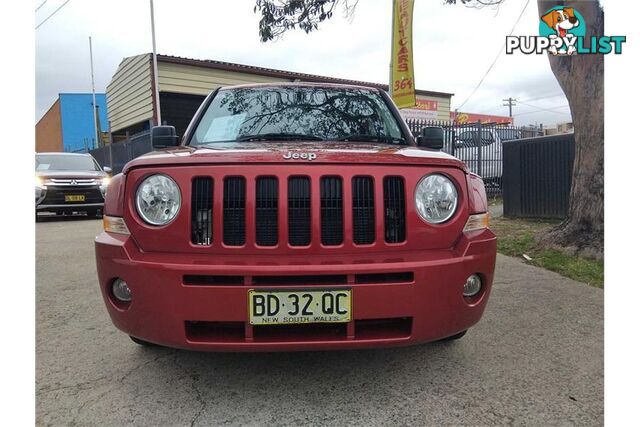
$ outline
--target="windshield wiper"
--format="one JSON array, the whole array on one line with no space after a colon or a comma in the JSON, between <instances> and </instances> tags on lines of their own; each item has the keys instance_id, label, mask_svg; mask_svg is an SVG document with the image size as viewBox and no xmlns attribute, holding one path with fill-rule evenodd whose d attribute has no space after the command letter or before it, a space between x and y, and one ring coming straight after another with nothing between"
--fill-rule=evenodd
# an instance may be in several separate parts
<instances>
[{"instance_id":1,"label":"windshield wiper","mask_svg":"<svg viewBox=\"0 0 640 427\"><path fill-rule=\"evenodd\" d=\"M403 143L406 141L401 138L397 138L389 136L381 135L359 134L353 134L347 136L335 139L335 141L349 141L372 142L392 143L396 144L399 143Z\"/></svg>"},{"instance_id":2,"label":"windshield wiper","mask_svg":"<svg viewBox=\"0 0 640 427\"><path fill-rule=\"evenodd\" d=\"M246 135L238 137L235 141L239 142L254 141L282 140L302 140L317 141L321 141L324 139L317 136L305 134L291 133L266 133L264 134Z\"/></svg>"}]
</instances>

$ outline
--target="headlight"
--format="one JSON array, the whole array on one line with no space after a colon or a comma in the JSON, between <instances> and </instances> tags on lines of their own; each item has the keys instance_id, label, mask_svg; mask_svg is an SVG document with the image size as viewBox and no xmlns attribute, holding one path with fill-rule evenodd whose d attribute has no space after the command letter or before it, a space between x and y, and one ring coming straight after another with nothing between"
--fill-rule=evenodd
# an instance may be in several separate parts
<instances>
[{"instance_id":1,"label":"headlight","mask_svg":"<svg viewBox=\"0 0 640 427\"><path fill-rule=\"evenodd\" d=\"M417 185L415 193L415 202L416 208L420 216L427 222L435 224L443 223L452 217L456 210L458 198L456 187L450 179L443 175L439 174L432 174L423 177Z\"/></svg>"},{"instance_id":2,"label":"headlight","mask_svg":"<svg viewBox=\"0 0 640 427\"><path fill-rule=\"evenodd\" d=\"M46 186L43 178L39 177L40 176L35 176L35 187L39 189L43 189L47 187Z\"/></svg>"},{"instance_id":3,"label":"headlight","mask_svg":"<svg viewBox=\"0 0 640 427\"><path fill-rule=\"evenodd\" d=\"M111 179L110 177L104 177L101 179L101 183L100 185L104 187L108 187L109 184Z\"/></svg>"},{"instance_id":4,"label":"headlight","mask_svg":"<svg viewBox=\"0 0 640 427\"><path fill-rule=\"evenodd\" d=\"M136 193L136 206L138 213L142 218L146 222L153 225L165 225L172 221L176 216L179 211L181 203L181 198L180 191L174 180L165 175L157 174L148 177L140 184Z\"/></svg>"}]
</instances>

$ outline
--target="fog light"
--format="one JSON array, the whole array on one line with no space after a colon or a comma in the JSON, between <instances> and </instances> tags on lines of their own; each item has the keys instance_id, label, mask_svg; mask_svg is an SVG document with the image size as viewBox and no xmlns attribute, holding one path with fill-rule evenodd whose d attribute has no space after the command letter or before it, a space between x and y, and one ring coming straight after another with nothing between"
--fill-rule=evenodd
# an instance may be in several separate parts
<instances>
[{"instance_id":1,"label":"fog light","mask_svg":"<svg viewBox=\"0 0 640 427\"><path fill-rule=\"evenodd\" d=\"M116 299L122 302L131 302L131 291L126 282L119 278L113 282L112 287L112 293Z\"/></svg>"},{"instance_id":2,"label":"fog light","mask_svg":"<svg viewBox=\"0 0 640 427\"><path fill-rule=\"evenodd\" d=\"M482 282L480 277L476 274L472 274L472 275L468 277L464 285L463 290L463 297L472 297L479 293L481 289Z\"/></svg>"}]
</instances>

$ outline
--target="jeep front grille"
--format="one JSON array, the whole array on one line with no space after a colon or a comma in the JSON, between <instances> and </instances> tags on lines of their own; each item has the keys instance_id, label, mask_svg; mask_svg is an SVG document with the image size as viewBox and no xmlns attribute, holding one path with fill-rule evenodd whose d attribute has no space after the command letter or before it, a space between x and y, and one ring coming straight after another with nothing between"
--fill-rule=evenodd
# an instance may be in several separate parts
<instances>
[{"instance_id":1,"label":"jeep front grille","mask_svg":"<svg viewBox=\"0 0 640 427\"><path fill-rule=\"evenodd\" d=\"M241 247L248 243L266 249L284 244L293 247L306 247L311 245L338 246L346 243L358 246L376 243L377 228L387 244L403 243L406 239L406 199L404 178L400 176L387 176L379 181L370 176L357 176L347 179L332 175L312 180L309 176L226 176L214 179L210 177L197 177L192 180L191 197L191 243L200 246L209 246L216 242L227 247Z\"/></svg>"}]
</instances>

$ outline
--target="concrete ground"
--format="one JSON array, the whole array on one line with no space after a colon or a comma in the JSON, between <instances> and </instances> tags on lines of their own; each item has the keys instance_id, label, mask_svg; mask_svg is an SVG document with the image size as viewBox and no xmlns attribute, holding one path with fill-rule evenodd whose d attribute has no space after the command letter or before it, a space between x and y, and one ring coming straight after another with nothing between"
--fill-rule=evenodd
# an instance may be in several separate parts
<instances>
[{"instance_id":1,"label":"concrete ground","mask_svg":"<svg viewBox=\"0 0 640 427\"><path fill-rule=\"evenodd\" d=\"M302 424L343 425L527 424L531 425L564 424L603 425L603 291L499 255L493 293L482 321L458 342L429 344L407 348L338 352L250 354L216 354L139 347L111 325L97 286L92 238L100 231L101 221L83 219L45 222L36 224L37 260L36 264L37 318L36 408L38 425L121 425L127 423L139 425L298 425Z\"/></svg>"}]
</instances>

